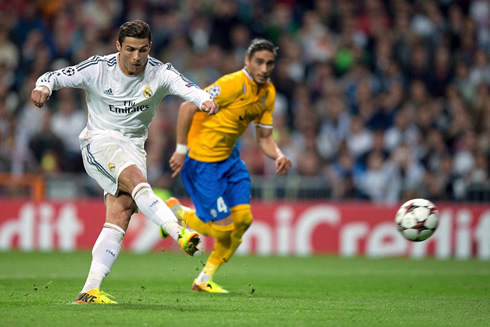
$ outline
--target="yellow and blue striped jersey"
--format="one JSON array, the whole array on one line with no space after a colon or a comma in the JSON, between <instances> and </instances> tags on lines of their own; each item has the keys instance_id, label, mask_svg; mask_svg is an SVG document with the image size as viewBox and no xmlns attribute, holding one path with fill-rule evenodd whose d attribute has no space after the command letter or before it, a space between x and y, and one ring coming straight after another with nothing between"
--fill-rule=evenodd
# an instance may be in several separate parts
<instances>
[{"instance_id":1,"label":"yellow and blue striped jersey","mask_svg":"<svg viewBox=\"0 0 490 327\"><path fill-rule=\"evenodd\" d=\"M269 81L265 84L260 86L256 84L246 70L243 69L234 73L225 75L209 86L206 89L214 98L220 108L219 112L215 115L208 115L207 113L198 111L194 116L188 136L189 156L193 159L206 162L215 162L227 159L230 155L238 138L244 133L251 121L262 127L272 128L272 116L276 92L273 84Z\"/></svg>"}]
</instances>

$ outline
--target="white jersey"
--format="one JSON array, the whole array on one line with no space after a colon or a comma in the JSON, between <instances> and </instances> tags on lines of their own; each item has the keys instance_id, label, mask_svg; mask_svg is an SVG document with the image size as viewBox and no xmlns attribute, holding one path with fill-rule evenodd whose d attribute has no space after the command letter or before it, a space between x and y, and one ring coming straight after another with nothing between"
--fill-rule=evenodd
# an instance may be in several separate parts
<instances>
[{"instance_id":1,"label":"white jersey","mask_svg":"<svg viewBox=\"0 0 490 327\"><path fill-rule=\"evenodd\" d=\"M164 97L169 94L176 95L194 104L200 108L204 101L214 99L211 95L188 80L168 63L164 64L158 60L149 56L146 66L142 72L135 76L130 76L124 73L120 66L118 53L104 56L94 56L74 66L67 67L53 72L48 72L37 79L36 86L47 86L50 91L68 87L85 89L86 93L86 99L88 110L87 126L80 135L80 139L87 139L92 135L107 131L118 132L124 136L130 138L141 146L147 138L147 131L151 122L156 115L158 106Z\"/></svg>"}]
</instances>

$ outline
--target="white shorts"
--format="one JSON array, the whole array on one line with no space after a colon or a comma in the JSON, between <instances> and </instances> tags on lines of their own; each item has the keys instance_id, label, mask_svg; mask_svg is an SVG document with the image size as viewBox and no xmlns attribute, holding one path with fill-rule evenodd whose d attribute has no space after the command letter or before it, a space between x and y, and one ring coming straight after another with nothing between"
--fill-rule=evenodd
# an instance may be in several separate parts
<instances>
[{"instance_id":1,"label":"white shorts","mask_svg":"<svg viewBox=\"0 0 490 327\"><path fill-rule=\"evenodd\" d=\"M122 134L111 132L94 135L88 138L84 138L84 142L81 149L84 167L89 176L96 180L106 193L117 196L118 192L118 180L119 176L124 169L132 165L136 165L140 170L146 179L147 178L146 163L146 153L143 147L136 144L129 139L122 136Z\"/></svg>"}]
</instances>

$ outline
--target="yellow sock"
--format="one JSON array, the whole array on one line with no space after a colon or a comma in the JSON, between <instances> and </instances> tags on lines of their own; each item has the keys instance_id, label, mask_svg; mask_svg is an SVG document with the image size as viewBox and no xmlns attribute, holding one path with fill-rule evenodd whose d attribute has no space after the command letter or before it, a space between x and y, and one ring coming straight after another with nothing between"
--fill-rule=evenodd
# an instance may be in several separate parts
<instances>
[{"instance_id":1,"label":"yellow sock","mask_svg":"<svg viewBox=\"0 0 490 327\"><path fill-rule=\"evenodd\" d=\"M241 243L243 235L251 224L253 220L253 218L250 205L246 205L244 204L231 208L234 228L230 235L230 244L227 250L223 255L223 259L225 262L229 260L236 250Z\"/></svg>"},{"instance_id":2,"label":"yellow sock","mask_svg":"<svg viewBox=\"0 0 490 327\"><path fill-rule=\"evenodd\" d=\"M214 245L214 249L211 253L204 268L203 268L202 272L208 276L213 277L222 264L226 262L224 256L229 249L230 241L230 231L224 237L216 240Z\"/></svg>"}]
</instances>

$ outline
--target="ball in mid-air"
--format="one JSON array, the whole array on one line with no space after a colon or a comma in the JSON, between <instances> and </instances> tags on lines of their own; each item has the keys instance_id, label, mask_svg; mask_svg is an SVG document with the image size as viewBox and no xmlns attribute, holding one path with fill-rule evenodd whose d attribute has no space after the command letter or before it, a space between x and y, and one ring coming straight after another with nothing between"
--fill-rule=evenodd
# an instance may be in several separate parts
<instances>
[{"instance_id":1,"label":"ball in mid-air","mask_svg":"<svg viewBox=\"0 0 490 327\"><path fill-rule=\"evenodd\" d=\"M404 203L399 209L396 215L395 221L399 232L408 240L417 242L426 240L434 233L437 228L439 220L439 216L437 208L431 201L424 199L413 199Z\"/></svg>"}]
</instances>

